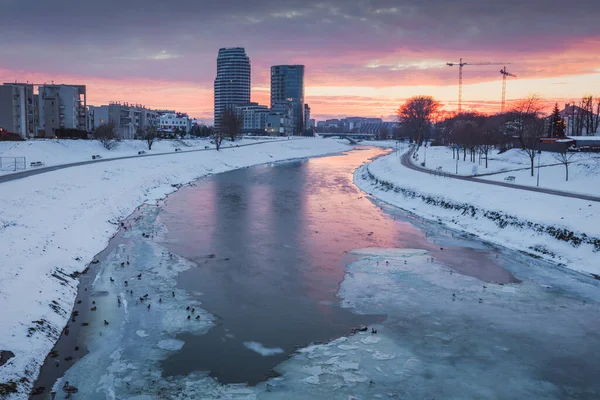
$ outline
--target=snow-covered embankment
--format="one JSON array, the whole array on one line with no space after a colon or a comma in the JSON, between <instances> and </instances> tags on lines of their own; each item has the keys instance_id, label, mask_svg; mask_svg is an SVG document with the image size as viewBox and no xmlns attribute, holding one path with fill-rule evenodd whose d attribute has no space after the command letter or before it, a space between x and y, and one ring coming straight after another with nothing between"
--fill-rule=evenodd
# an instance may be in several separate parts
<instances>
[{"instance_id":1,"label":"snow-covered embankment","mask_svg":"<svg viewBox=\"0 0 600 400\"><path fill-rule=\"evenodd\" d=\"M328 154L348 149L347 145L331 140L299 139L214 151L166 155L158 157L138 158L82 166L55 171L1 184L0 201L0 315L0 350L8 350L15 354L0 369L0 384L15 383L17 394L7 398L26 398L41 364L55 342L68 319L77 290L77 276L104 247L117 230L119 222L129 215L141 204L163 198L181 185L206 175L268 162ZM12 391L11 385L2 387L7 391Z\"/></svg>"},{"instance_id":2,"label":"snow-covered embankment","mask_svg":"<svg viewBox=\"0 0 600 400\"><path fill-rule=\"evenodd\" d=\"M354 181L361 189L387 202L426 218L474 234L487 241L530 253L562 264L571 269L589 273L600 274L600 227L597 223L599 203L503 187L493 186L426 174L403 167L397 154L393 153L361 167L355 172Z\"/></svg>"}]
</instances>

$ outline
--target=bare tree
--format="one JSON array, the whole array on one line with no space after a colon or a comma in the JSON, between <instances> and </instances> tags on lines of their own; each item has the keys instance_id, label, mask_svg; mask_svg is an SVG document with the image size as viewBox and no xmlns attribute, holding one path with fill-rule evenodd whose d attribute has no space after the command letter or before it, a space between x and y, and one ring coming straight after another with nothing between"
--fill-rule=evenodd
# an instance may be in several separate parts
<instances>
[{"instance_id":1,"label":"bare tree","mask_svg":"<svg viewBox=\"0 0 600 400\"><path fill-rule=\"evenodd\" d=\"M220 128L223 132L223 136L228 137L233 141L238 137L242 129L243 125L243 118L241 114L236 113L233 108L227 108L221 116L220 123Z\"/></svg>"},{"instance_id":2,"label":"bare tree","mask_svg":"<svg viewBox=\"0 0 600 400\"><path fill-rule=\"evenodd\" d=\"M386 140L388 137L389 132L387 127L385 125L381 127L377 134L377 140Z\"/></svg>"},{"instance_id":3,"label":"bare tree","mask_svg":"<svg viewBox=\"0 0 600 400\"><path fill-rule=\"evenodd\" d=\"M502 116L494 115L485 118L479 138L479 147L480 153L485 157L485 168L488 168L488 154L500 143L501 133L503 125L503 120Z\"/></svg>"},{"instance_id":4,"label":"bare tree","mask_svg":"<svg viewBox=\"0 0 600 400\"><path fill-rule=\"evenodd\" d=\"M564 180L568 181L569 179L568 166L577 153L573 152L568 152L566 148L563 151L559 152L553 152L552 155L554 159L561 163L565 166L566 179Z\"/></svg>"},{"instance_id":5,"label":"bare tree","mask_svg":"<svg viewBox=\"0 0 600 400\"><path fill-rule=\"evenodd\" d=\"M432 120L439 110L441 106L439 102L430 96L417 96L407 99L404 104L398 109L398 119L399 121L409 133L409 137L412 139L416 139L418 146L422 143L425 135L431 126Z\"/></svg>"},{"instance_id":6,"label":"bare tree","mask_svg":"<svg viewBox=\"0 0 600 400\"><path fill-rule=\"evenodd\" d=\"M582 98L581 103L581 107L583 111L581 115L582 134L585 128L585 135L594 135L598 129L600 124L600 98L596 98L594 103L594 99L592 95L587 95Z\"/></svg>"},{"instance_id":7,"label":"bare tree","mask_svg":"<svg viewBox=\"0 0 600 400\"><path fill-rule=\"evenodd\" d=\"M116 125L112 122L108 122L97 127L93 135L95 139L99 140L106 149L110 150L115 147L118 141L117 129Z\"/></svg>"},{"instance_id":8,"label":"bare tree","mask_svg":"<svg viewBox=\"0 0 600 400\"><path fill-rule=\"evenodd\" d=\"M539 139L544 136L545 130L545 122L543 118L543 108L540 100L535 94L517 102L509 113L509 121L516 136L521 146L522 151L527 155L530 161L530 168L531 176L534 176L534 167L535 159L538 149Z\"/></svg>"},{"instance_id":9,"label":"bare tree","mask_svg":"<svg viewBox=\"0 0 600 400\"><path fill-rule=\"evenodd\" d=\"M147 126L145 127L140 129L140 133L141 139L145 140L147 144L148 148L148 150L151 150L152 146L158 139L158 131L156 127L152 126Z\"/></svg>"}]
</instances>

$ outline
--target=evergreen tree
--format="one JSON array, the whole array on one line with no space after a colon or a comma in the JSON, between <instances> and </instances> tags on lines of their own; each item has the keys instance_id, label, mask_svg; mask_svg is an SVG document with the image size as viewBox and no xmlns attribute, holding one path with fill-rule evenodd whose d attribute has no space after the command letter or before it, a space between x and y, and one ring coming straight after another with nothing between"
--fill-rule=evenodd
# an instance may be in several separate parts
<instances>
[{"instance_id":1,"label":"evergreen tree","mask_svg":"<svg viewBox=\"0 0 600 400\"><path fill-rule=\"evenodd\" d=\"M566 125L564 119L560 115L557 103L555 103L554 109L550 117L550 122L548 128L548 137L565 137Z\"/></svg>"}]
</instances>

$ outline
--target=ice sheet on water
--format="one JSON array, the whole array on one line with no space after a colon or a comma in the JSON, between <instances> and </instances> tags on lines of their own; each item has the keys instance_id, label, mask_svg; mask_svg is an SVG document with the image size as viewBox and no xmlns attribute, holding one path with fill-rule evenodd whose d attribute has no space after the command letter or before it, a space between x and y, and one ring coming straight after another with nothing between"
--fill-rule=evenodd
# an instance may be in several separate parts
<instances>
[{"instance_id":1,"label":"ice sheet on water","mask_svg":"<svg viewBox=\"0 0 600 400\"><path fill-rule=\"evenodd\" d=\"M420 249L410 249L390 248L386 248L371 247L367 248L357 249L350 251L351 254L358 255L365 257L374 257L383 258L388 257L393 258L404 257L421 256L429 253L428 251Z\"/></svg>"},{"instance_id":2,"label":"ice sheet on water","mask_svg":"<svg viewBox=\"0 0 600 400\"><path fill-rule=\"evenodd\" d=\"M160 340L157 345L160 349L172 351L177 351L182 349L185 343L184 341L173 339L163 339L165 340Z\"/></svg>"},{"instance_id":3,"label":"ice sheet on water","mask_svg":"<svg viewBox=\"0 0 600 400\"><path fill-rule=\"evenodd\" d=\"M158 382L161 374L159 362L172 352L181 350L185 343L176 339L176 335L184 332L203 334L212 326L213 317L200 307L199 303L182 290L176 288L176 278L178 273L193 266L189 261L173 255L156 242L141 235L152 231L155 238L160 238L162 226L157 217L157 208L148 207L141 212L142 217L128 233L129 237L99 264L99 273L93 284L93 292L105 294L95 298L97 310L89 316L89 325L84 332L86 346L90 352L68 370L63 378L79 388L79 397L89 399L120 398L131 397L138 393L147 393L148 380ZM188 319L187 305L195 307L195 316L200 316L200 320Z\"/></svg>"},{"instance_id":4,"label":"ice sheet on water","mask_svg":"<svg viewBox=\"0 0 600 400\"><path fill-rule=\"evenodd\" d=\"M261 343L253 341L247 341L243 343L245 347L263 356L270 356L274 355L281 354L285 351L284 350L280 348L268 348L264 347Z\"/></svg>"},{"instance_id":5,"label":"ice sheet on water","mask_svg":"<svg viewBox=\"0 0 600 400\"><path fill-rule=\"evenodd\" d=\"M153 323L140 324L137 328L147 331L150 337L142 340L135 335L136 356L127 347L104 357L93 358L94 352L85 357L88 367L75 372L69 371L71 384L86 385L82 375L103 364L105 357L110 360L99 380L101 392L90 392L86 399L106 398L111 390L122 398L131 398L137 393L147 393L149 397L133 400L144 400L204 398L326 399L373 398L561 398L561 393L555 384L543 378L534 363L545 364L544 357L555 348L560 349L558 342L569 343L578 342L583 354L588 345L572 332L576 325L564 324L566 314L577 316L572 300L558 299L538 284L504 285L487 284L485 290L478 280L456 274L450 275L444 266L427 261L426 252L418 250L402 251L369 249L360 260L350 264L339 292L345 306L361 312L387 314L388 318L375 334L361 332L329 343L308 346L275 368L282 375L252 387L221 385L203 373L193 373L186 377L162 377L155 363L166 353L155 345L158 341L171 338L159 334ZM546 353L526 347L537 340L549 343ZM139 305L131 304L131 319L142 321L137 315L144 315ZM589 311L581 304L576 311L582 311L582 318L589 318ZM388 263L381 263L374 269L374 258L383 256ZM262 352L272 350L257 342L254 346ZM192 321L175 321L171 318L165 322L184 325ZM498 379L510 381L512 385L498 386ZM527 346L522 346L515 337L526 338ZM178 313L179 307L169 308L170 313ZM141 353L149 359L145 362L139 360ZM560 308L566 303L571 307L565 310ZM550 313L553 319L540 317Z\"/></svg>"},{"instance_id":6,"label":"ice sheet on water","mask_svg":"<svg viewBox=\"0 0 600 400\"><path fill-rule=\"evenodd\" d=\"M381 341L381 337L377 336L368 336L361 339L361 341L362 343L367 344L375 344L380 342Z\"/></svg>"}]
</instances>

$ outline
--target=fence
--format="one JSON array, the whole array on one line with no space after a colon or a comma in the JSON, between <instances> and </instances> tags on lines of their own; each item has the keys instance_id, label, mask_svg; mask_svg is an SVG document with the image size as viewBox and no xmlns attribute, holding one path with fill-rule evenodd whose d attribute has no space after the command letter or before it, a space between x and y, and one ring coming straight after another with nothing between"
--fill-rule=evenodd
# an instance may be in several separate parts
<instances>
[{"instance_id":1,"label":"fence","mask_svg":"<svg viewBox=\"0 0 600 400\"><path fill-rule=\"evenodd\" d=\"M26 157L0 157L0 171L9 171L26 170Z\"/></svg>"}]
</instances>

